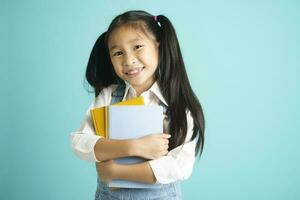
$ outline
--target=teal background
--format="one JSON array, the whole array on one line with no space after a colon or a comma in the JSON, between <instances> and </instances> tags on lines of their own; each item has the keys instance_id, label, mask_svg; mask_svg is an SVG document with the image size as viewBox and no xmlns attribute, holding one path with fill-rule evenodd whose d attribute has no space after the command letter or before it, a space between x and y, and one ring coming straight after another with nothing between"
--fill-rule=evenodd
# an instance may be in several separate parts
<instances>
[{"instance_id":1,"label":"teal background","mask_svg":"<svg viewBox=\"0 0 300 200\"><path fill-rule=\"evenodd\" d=\"M113 17L127 10L142 9L156 15L163 14L170 18L176 29L191 83L203 106L206 118L206 142L202 158L196 163L192 176L182 184L184 199L227 200L250 200L254 199L273 200L285 199L292 200L300 199L299 185L300 181L299 131L300 105L299 61L300 43L300 1L285 0L263 1L256 0L240 1L229 0L195 1L188 0L184 1L157 0L147 1L136 0L126 1L44 1L40 0L16 1L3 0L0 6L0 49L0 81L1 93L0 116L1 130L0 155L1 159L0 184L0 199L6 200L29 199L72 199L76 200L93 199L96 186L96 172L93 164L81 160L73 154L69 140L69 133L78 128L90 103L93 99L93 94L87 92L88 84L84 80L85 69L91 49L99 34L106 30Z\"/></svg>"}]
</instances>

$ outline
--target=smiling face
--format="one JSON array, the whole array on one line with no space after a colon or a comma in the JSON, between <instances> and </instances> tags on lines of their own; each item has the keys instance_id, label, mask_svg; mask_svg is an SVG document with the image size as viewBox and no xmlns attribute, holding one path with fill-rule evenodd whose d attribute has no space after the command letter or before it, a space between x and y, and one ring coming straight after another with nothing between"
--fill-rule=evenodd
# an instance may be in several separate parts
<instances>
[{"instance_id":1,"label":"smiling face","mask_svg":"<svg viewBox=\"0 0 300 200\"><path fill-rule=\"evenodd\" d=\"M154 36L149 33L147 36L141 31L136 30L129 26L121 26L112 32L108 39L108 45L110 57L115 71L118 76L125 81L131 84L135 90L138 96L143 92L149 89L155 81L155 71L158 65L159 59L158 48L159 44L155 41Z\"/></svg>"}]
</instances>

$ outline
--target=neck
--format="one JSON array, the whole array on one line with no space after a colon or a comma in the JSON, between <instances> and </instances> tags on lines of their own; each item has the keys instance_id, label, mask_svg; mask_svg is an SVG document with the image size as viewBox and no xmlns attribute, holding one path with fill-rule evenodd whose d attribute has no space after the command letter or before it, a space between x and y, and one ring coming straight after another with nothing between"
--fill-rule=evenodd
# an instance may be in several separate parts
<instances>
[{"instance_id":1,"label":"neck","mask_svg":"<svg viewBox=\"0 0 300 200\"><path fill-rule=\"evenodd\" d=\"M142 86L136 85L131 86L133 87L136 93L136 96L139 96L144 92L150 89L152 85L153 85L155 81L151 81L150 83L141 85Z\"/></svg>"}]
</instances>

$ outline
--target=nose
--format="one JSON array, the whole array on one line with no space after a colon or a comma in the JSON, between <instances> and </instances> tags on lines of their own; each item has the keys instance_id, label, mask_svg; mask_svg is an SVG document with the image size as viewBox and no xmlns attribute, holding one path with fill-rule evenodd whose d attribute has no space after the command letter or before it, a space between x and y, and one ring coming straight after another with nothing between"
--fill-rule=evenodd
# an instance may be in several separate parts
<instances>
[{"instance_id":1,"label":"nose","mask_svg":"<svg viewBox=\"0 0 300 200\"><path fill-rule=\"evenodd\" d=\"M135 64L137 61L136 57L132 54L131 53L127 53L127 55L126 53L124 57L123 55L123 65L125 66L129 66Z\"/></svg>"}]
</instances>

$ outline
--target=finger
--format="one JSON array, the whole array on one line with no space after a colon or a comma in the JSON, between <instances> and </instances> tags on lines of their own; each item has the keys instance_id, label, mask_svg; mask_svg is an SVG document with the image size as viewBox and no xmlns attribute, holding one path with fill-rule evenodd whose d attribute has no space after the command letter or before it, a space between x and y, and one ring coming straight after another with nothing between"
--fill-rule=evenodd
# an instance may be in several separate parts
<instances>
[{"instance_id":1,"label":"finger","mask_svg":"<svg viewBox=\"0 0 300 200\"><path fill-rule=\"evenodd\" d=\"M151 134L158 137L163 137L164 139L165 135L168 135L164 133L154 133L156 134Z\"/></svg>"},{"instance_id":2,"label":"finger","mask_svg":"<svg viewBox=\"0 0 300 200\"><path fill-rule=\"evenodd\" d=\"M167 155L169 153L167 152L169 151L165 150L163 152L162 150L162 155Z\"/></svg>"},{"instance_id":3,"label":"finger","mask_svg":"<svg viewBox=\"0 0 300 200\"><path fill-rule=\"evenodd\" d=\"M164 149L167 150L168 150L169 146L170 145L164 145Z\"/></svg>"},{"instance_id":4,"label":"finger","mask_svg":"<svg viewBox=\"0 0 300 200\"><path fill-rule=\"evenodd\" d=\"M169 134L163 133L162 136L164 138L170 138L172 136Z\"/></svg>"}]
</instances>

